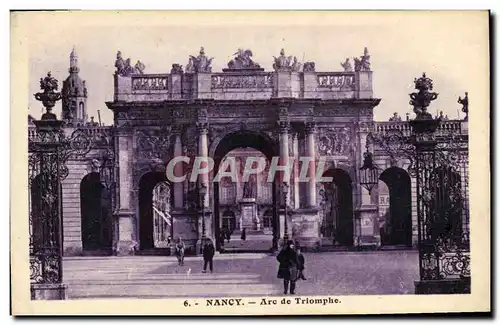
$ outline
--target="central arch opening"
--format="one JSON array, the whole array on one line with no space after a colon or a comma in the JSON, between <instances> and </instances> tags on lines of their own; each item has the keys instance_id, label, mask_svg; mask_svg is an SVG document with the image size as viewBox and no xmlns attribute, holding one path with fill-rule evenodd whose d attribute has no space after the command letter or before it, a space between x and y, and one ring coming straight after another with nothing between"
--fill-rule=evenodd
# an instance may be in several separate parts
<instances>
[{"instance_id":1,"label":"central arch opening","mask_svg":"<svg viewBox=\"0 0 500 325\"><path fill-rule=\"evenodd\" d=\"M229 166L222 163L228 159L234 159L236 170L236 183L229 177L222 177L219 182L213 182L214 211L214 232L217 249L236 252L241 251L267 251L273 247L273 235L279 237L279 224L277 220L278 213L277 202L277 187L275 179L268 181L268 169L273 156L277 156L277 144L264 134L247 131L239 131L226 136L217 145L214 155L214 176L218 173L221 167ZM248 157L262 158L266 163L266 167L262 172L250 176L246 182L243 178L243 172ZM229 167L223 171L229 171Z\"/></svg>"}]
</instances>

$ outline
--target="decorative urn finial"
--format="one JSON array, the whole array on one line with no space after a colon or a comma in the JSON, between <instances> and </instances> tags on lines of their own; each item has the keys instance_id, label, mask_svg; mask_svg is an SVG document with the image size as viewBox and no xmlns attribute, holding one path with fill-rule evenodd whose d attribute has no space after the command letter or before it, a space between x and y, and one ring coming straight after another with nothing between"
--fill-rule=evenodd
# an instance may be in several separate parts
<instances>
[{"instance_id":1,"label":"decorative urn finial","mask_svg":"<svg viewBox=\"0 0 500 325\"><path fill-rule=\"evenodd\" d=\"M414 78L415 88L419 92L414 92L409 95L411 99L409 103L413 106L413 110L416 115L415 119L414 119L409 122L415 135L432 134L436 131L441 121L439 117L434 118L427 110L430 103L438 97L438 93L432 92L433 88L433 83L432 79L428 78L424 72L420 78ZM426 142L433 137L422 137L417 136L418 141L422 141Z\"/></svg>"},{"instance_id":2,"label":"decorative urn finial","mask_svg":"<svg viewBox=\"0 0 500 325\"><path fill-rule=\"evenodd\" d=\"M424 72L420 78L414 80L415 88L419 91L412 93L409 95L411 99L409 103L414 107L414 111L416 115L416 120L429 119L433 118L431 114L426 111L431 102L438 97L438 93L432 92L433 88L433 83L432 79L428 78Z\"/></svg>"},{"instance_id":3,"label":"decorative urn finial","mask_svg":"<svg viewBox=\"0 0 500 325\"><path fill-rule=\"evenodd\" d=\"M56 115L52 113L52 110L55 105L56 101L61 100L62 96L60 92L56 92L58 89L58 80L51 76L50 70L45 78L40 78L40 88L44 91L34 94L36 100L41 101L43 105L46 109L46 113L42 114L42 120L57 120Z\"/></svg>"}]
</instances>

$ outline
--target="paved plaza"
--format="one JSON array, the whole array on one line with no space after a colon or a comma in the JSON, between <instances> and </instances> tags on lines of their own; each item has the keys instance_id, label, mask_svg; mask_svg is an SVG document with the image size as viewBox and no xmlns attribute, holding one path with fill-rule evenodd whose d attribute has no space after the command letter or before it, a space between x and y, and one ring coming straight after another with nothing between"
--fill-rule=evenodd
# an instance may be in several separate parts
<instances>
[{"instance_id":1,"label":"paved plaza","mask_svg":"<svg viewBox=\"0 0 500 325\"><path fill-rule=\"evenodd\" d=\"M64 259L64 281L68 286L68 299L103 298L143 298L244 296L255 295L262 296L283 295L282 281L276 277L278 264L274 255L248 253L246 254L226 254L216 255L214 261L214 273L202 273L202 257L186 257L184 266L178 266L175 257L153 256L105 257L68 257ZM297 295L413 294L414 290L414 282L418 276L418 253L414 251L379 251L377 252L329 252L305 254L306 262L306 281L299 281L297 285Z\"/></svg>"}]
</instances>

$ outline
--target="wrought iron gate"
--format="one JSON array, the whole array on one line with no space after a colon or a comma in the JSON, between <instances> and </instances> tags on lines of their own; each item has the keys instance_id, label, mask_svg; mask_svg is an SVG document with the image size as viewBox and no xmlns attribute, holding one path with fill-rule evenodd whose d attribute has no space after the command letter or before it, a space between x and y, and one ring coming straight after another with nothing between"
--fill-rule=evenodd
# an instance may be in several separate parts
<instances>
[{"instance_id":1,"label":"wrought iron gate","mask_svg":"<svg viewBox=\"0 0 500 325\"><path fill-rule=\"evenodd\" d=\"M152 204L153 212L153 217L154 235L153 239L155 248L168 248L172 240L171 236L172 232L172 218L170 214L171 206L171 192L169 184L166 182L160 182L153 188L153 200Z\"/></svg>"},{"instance_id":2,"label":"wrought iron gate","mask_svg":"<svg viewBox=\"0 0 500 325\"><path fill-rule=\"evenodd\" d=\"M416 181L419 263L420 281L416 281L416 293L424 294L435 293L470 293L470 252L469 229L468 164L468 135L461 128L463 121L446 122L427 113L427 108L432 100L437 99L437 94L431 91L433 87L432 82L424 73L421 78L415 80L415 87L418 91L410 95L416 118L409 122L410 130L396 128L371 134L370 140L393 159L399 158L409 162L408 172ZM458 100L465 107L468 103ZM469 111L467 106L463 112Z\"/></svg>"},{"instance_id":3,"label":"wrought iron gate","mask_svg":"<svg viewBox=\"0 0 500 325\"><path fill-rule=\"evenodd\" d=\"M30 277L31 283L60 283L62 279L61 259L63 246L62 239L62 205L61 194L62 189L61 182L68 176L67 160L73 155L85 155L90 149L92 141L82 130L75 130L70 137L66 137L61 127L63 121L43 120L34 122L37 124L37 131L29 136L28 157L28 188L29 194L30 266L31 272Z\"/></svg>"},{"instance_id":4,"label":"wrought iron gate","mask_svg":"<svg viewBox=\"0 0 500 325\"><path fill-rule=\"evenodd\" d=\"M51 111L56 101L61 99L61 94L54 91L58 89L57 80L49 74L40 80L40 87L44 92L35 94L35 98L43 103L46 110L41 119L33 122L37 129L28 133L28 182L29 228L30 278L32 299L39 299L36 292L38 285L61 285L63 277L62 266L63 244L61 184L68 174L66 163L71 156L84 155L90 151L92 140L86 133L78 129L73 132L70 137L66 136L62 127L64 122L59 120ZM47 299L64 299L64 294L58 297L51 297Z\"/></svg>"}]
</instances>

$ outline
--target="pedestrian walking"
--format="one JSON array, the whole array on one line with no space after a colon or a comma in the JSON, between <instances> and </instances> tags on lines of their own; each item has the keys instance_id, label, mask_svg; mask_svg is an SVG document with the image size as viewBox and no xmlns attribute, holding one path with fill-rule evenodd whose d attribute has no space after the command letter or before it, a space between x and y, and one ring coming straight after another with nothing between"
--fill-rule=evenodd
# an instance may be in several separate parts
<instances>
[{"instance_id":1,"label":"pedestrian walking","mask_svg":"<svg viewBox=\"0 0 500 325\"><path fill-rule=\"evenodd\" d=\"M305 276L304 275L305 264L305 260L304 256L301 251L300 247L297 246L296 249L298 257L299 264L298 269L298 279L306 280Z\"/></svg>"},{"instance_id":2,"label":"pedestrian walking","mask_svg":"<svg viewBox=\"0 0 500 325\"><path fill-rule=\"evenodd\" d=\"M298 275L298 268L300 263L297 252L296 253L294 243L291 239L285 243L285 247L280 251L277 257L279 264L278 272L277 277L284 280L284 294L287 294L289 289L291 294L295 294L296 282Z\"/></svg>"},{"instance_id":3,"label":"pedestrian walking","mask_svg":"<svg viewBox=\"0 0 500 325\"><path fill-rule=\"evenodd\" d=\"M203 258L204 260L203 273L206 273L207 265L209 266L211 274L213 271L213 258L215 254L215 248L212 240L207 238L203 247Z\"/></svg>"},{"instance_id":4,"label":"pedestrian walking","mask_svg":"<svg viewBox=\"0 0 500 325\"><path fill-rule=\"evenodd\" d=\"M180 237L177 239L177 243L175 245L175 254L177 258L179 267L180 266L183 266L184 263L185 247L184 243Z\"/></svg>"},{"instance_id":5,"label":"pedestrian walking","mask_svg":"<svg viewBox=\"0 0 500 325\"><path fill-rule=\"evenodd\" d=\"M222 229L222 230L219 235L219 242L221 247L225 246L224 245L225 239L225 229Z\"/></svg>"},{"instance_id":6,"label":"pedestrian walking","mask_svg":"<svg viewBox=\"0 0 500 325\"><path fill-rule=\"evenodd\" d=\"M241 240L245 241L246 239L246 228L243 228L241 235Z\"/></svg>"}]
</instances>

